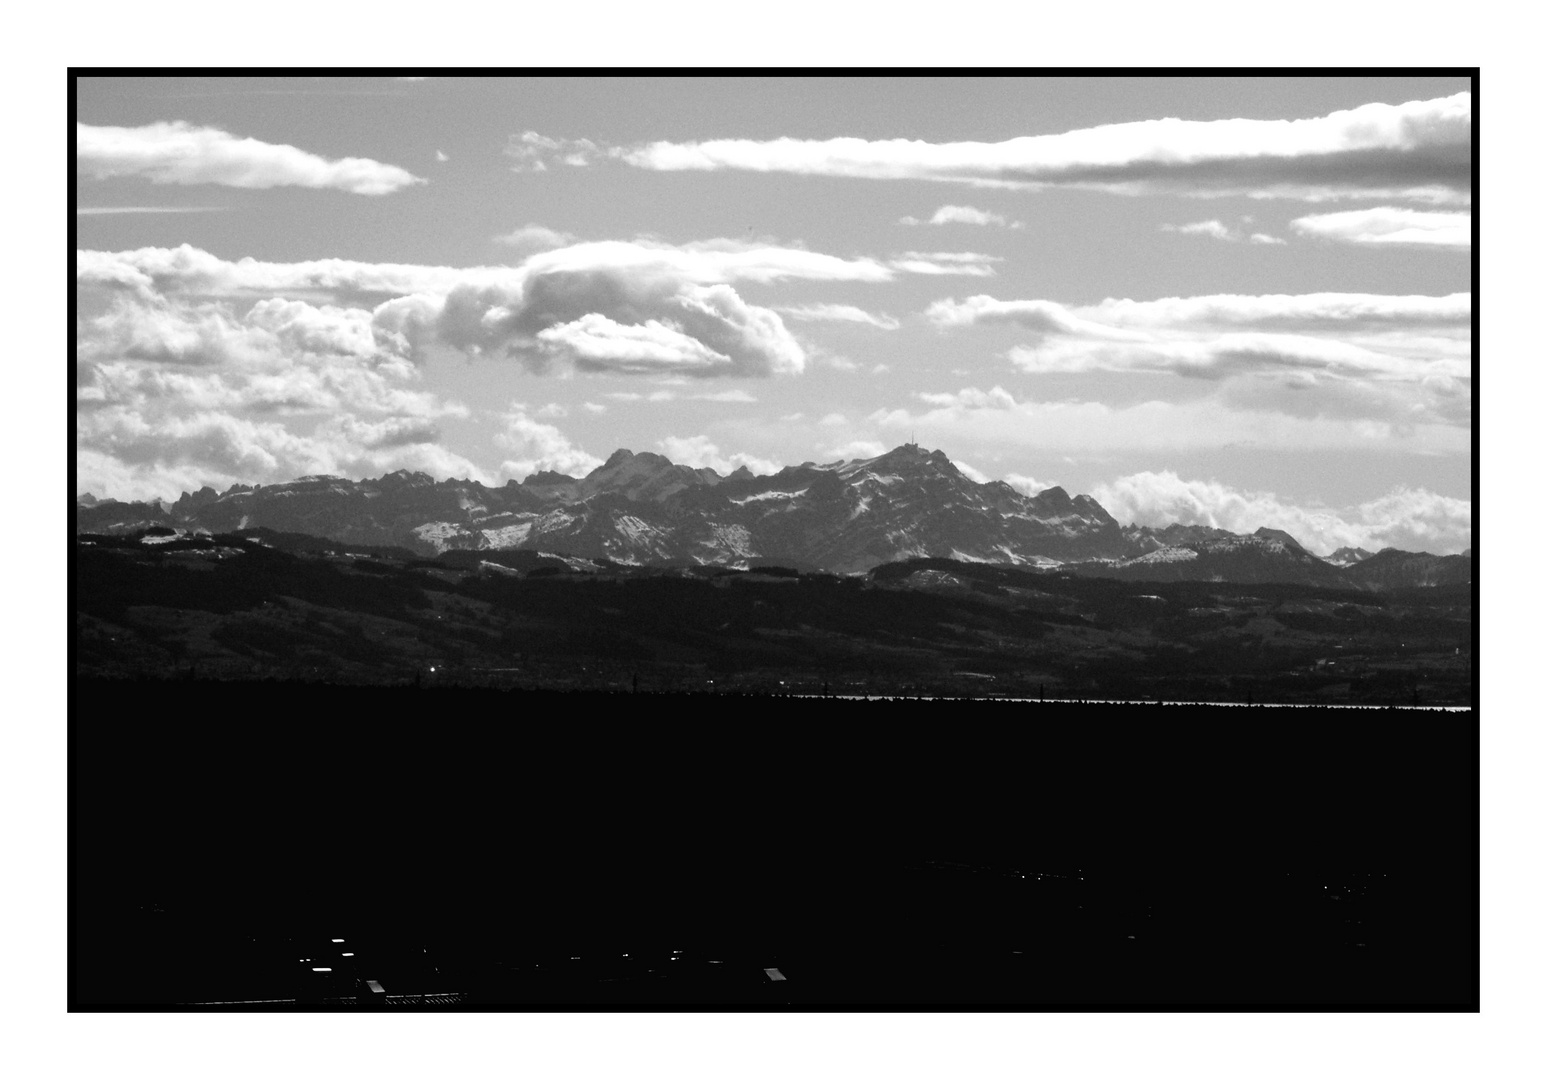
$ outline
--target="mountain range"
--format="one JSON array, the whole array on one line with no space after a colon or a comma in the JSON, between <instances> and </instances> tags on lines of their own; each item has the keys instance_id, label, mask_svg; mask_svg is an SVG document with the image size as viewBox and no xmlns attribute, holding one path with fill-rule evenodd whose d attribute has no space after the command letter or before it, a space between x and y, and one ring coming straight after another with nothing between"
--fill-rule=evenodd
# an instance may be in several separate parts
<instances>
[{"instance_id":1,"label":"mountain range","mask_svg":"<svg viewBox=\"0 0 1547 1080\"><path fill-rule=\"evenodd\" d=\"M221 494L208 486L173 501L121 502L81 495L75 505L76 533L121 534L153 528L216 533L263 529L306 534L348 544L401 547L426 556L452 551L543 551L627 565L718 565L744 568L769 565L851 574L901 559L936 557L1131 579L1275 582L1369 588L1468 583L1473 570L1469 551L1464 557L1342 548L1326 559L1313 555L1286 532L1262 527L1249 536L1201 525L1122 526L1093 498L1052 487L1031 497L1002 482L976 483L941 453L909 443L874 458L787 467L762 477L742 467L724 476L712 469L679 465L658 454L620 449L584 478L543 471L499 487L405 471L358 481L323 474L272 485L234 485Z\"/></svg>"}]
</instances>

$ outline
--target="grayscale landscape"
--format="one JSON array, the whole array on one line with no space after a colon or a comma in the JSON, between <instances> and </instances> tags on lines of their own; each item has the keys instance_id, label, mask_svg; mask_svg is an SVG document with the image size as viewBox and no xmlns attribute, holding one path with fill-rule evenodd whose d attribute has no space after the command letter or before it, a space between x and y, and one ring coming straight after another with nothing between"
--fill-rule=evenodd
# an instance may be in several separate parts
<instances>
[{"instance_id":1,"label":"grayscale landscape","mask_svg":"<svg viewBox=\"0 0 1547 1080\"><path fill-rule=\"evenodd\" d=\"M1225 76L127 75L103 70L74 78L70 1003L73 1010L1143 1009L1476 1011L1478 987L1472 73Z\"/></svg>"}]
</instances>

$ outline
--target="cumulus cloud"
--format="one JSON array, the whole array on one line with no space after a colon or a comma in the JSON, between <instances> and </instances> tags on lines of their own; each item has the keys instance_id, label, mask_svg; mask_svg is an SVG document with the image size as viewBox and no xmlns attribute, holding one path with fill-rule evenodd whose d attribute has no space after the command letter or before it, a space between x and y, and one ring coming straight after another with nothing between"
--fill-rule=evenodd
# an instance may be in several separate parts
<instances>
[{"instance_id":1,"label":"cumulus cloud","mask_svg":"<svg viewBox=\"0 0 1547 1080\"><path fill-rule=\"evenodd\" d=\"M282 186L335 189L363 195L386 195L424 181L401 168L366 158L327 159L289 145L267 143L251 138L242 138L212 127L197 127L181 121L154 123L135 128L76 124L77 167L80 172L95 179L138 175L157 183L216 184L241 188L267 188Z\"/></svg>"},{"instance_id":2,"label":"cumulus cloud","mask_svg":"<svg viewBox=\"0 0 1547 1080\"><path fill-rule=\"evenodd\" d=\"M1423 246L1469 250L1471 243L1471 214L1463 212L1427 212L1395 207L1379 207L1368 209L1304 216L1291 221L1291 227L1304 236L1347 243L1404 246Z\"/></svg>"},{"instance_id":3,"label":"cumulus cloud","mask_svg":"<svg viewBox=\"0 0 1547 1080\"><path fill-rule=\"evenodd\" d=\"M404 468L433 470L439 475L483 476L469 461L441 446L440 418L468 416L466 406L418 388L419 370L406 355L404 342L374 326L371 311L282 298L245 303L173 295L144 298L132 291L86 287L76 330L76 440L81 487L117 497L172 496L188 486L285 481L302 474L327 472L359 477Z\"/></svg>"},{"instance_id":4,"label":"cumulus cloud","mask_svg":"<svg viewBox=\"0 0 1547 1080\"><path fill-rule=\"evenodd\" d=\"M1286 530L1310 550L1325 555L1345 545L1375 550L1387 547L1453 555L1471 546L1471 501L1442 496L1422 489L1400 487L1377 499L1344 508L1297 505L1268 492L1241 491L1212 480L1183 479L1172 471L1135 473L1096 487L1091 494L1119 521L1161 527L1175 523L1209 526L1246 534L1262 527Z\"/></svg>"},{"instance_id":5,"label":"cumulus cloud","mask_svg":"<svg viewBox=\"0 0 1547 1080\"><path fill-rule=\"evenodd\" d=\"M536 333L536 339L557 354L566 355L582 370L646 373L666 370L699 372L732 366L731 358L715 351L697 339L653 318L642 324L621 324L593 311L572 322L553 325Z\"/></svg>"},{"instance_id":6,"label":"cumulus cloud","mask_svg":"<svg viewBox=\"0 0 1547 1080\"><path fill-rule=\"evenodd\" d=\"M1472 99L1465 91L1445 98L1396 104L1372 103L1315 117L1288 120L1224 119L1199 121L1171 118L1116 124L996 142L933 143L906 139L722 139L688 143L661 141L633 147L600 148L583 140L559 141L528 133L512 142L521 161L562 160L582 165L607 156L639 168L664 171L738 170L877 179L919 179L1027 189L1064 186L1126 194L1239 195L1304 199L1384 198L1435 203L1467 203L1470 198Z\"/></svg>"},{"instance_id":7,"label":"cumulus cloud","mask_svg":"<svg viewBox=\"0 0 1547 1080\"><path fill-rule=\"evenodd\" d=\"M744 467L754 474L766 475L778 472L781 467L774 462L742 452L725 454L705 435L686 437L667 436L656 443L664 455L674 463L695 468L710 468L723 475Z\"/></svg>"},{"instance_id":8,"label":"cumulus cloud","mask_svg":"<svg viewBox=\"0 0 1547 1080\"><path fill-rule=\"evenodd\" d=\"M1270 245L1283 244L1288 243L1284 239L1260 232L1254 232L1249 235L1248 242L1256 244L1266 244Z\"/></svg>"},{"instance_id":9,"label":"cumulus cloud","mask_svg":"<svg viewBox=\"0 0 1547 1080\"><path fill-rule=\"evenodd\" d=\"M897 329L900 325L899 320L887 314L874 314L852 305L822 303L779 307L773 309L784 315L803 321L831 321L857 323L887 330Z\"/></svg>"},{"instance_id":10,"label":"cumulus cloud","mask_svg":"<svg viewBox=\"0 0 1547 1080\"><path fill-rule=\"evenodd\" d=\"M276 296L319 298L370 309L373 330L400 343L412 356L437 343L473 355L512 356L539 373L561 364L582 370L703 376L793 374L805 368L806 352L772 309L746 303L732 285L739 282L775 283L787 280L887 281L897 272L871 258L845 259L803 249L716 240L674 246L650 241L575 244L528 255L519 266L458 268L320 260L285 264L246 259L229 262L192 247L77 253L77 283L134 296L151 306L170 296L237 298Z\"/></svg>"},{"instance_id":11,"label":"cumulus cloud","mask_svg":"<svg viewBox=\"0 0 1547 1080\"><path fill-rule=\"evenodd\" d=\"M931 225L964 224L983 226L992 225L1014 229L1023 228L1023 222L1009 220L1003 215L969 206L957 205L942 205L926 222L911 216L901 218L899 224L912 225L927 224Z\"/></svg>"},{"instance_id":12,"label":"cumulus cloud","mask_svg":"<svg viewBox=\"0 0 1547 1080\"><path fill-rule=\"evenodd\" d=\"M502 418L505 427L493 440L496 445L511 455L500 466L500 475L510 479L521 480L535 472L551 471L573 476L582 476L601 466L604 461L575 445L558 428L535 419L523 403L513 402Z\"/></svg>"},{"instance_id":13,"label":"cumulus cloud","mask_svg":"<svg viewBox=\"0 0 1547 1080\"><path fill-rule=\"evenodd\" d=\"M327 473L355 477L376 476L401 468L493 482L479 467L438 443L439 433L433 424L411 417L389 417L371 421L345 415L328 419L309 432L296 431L282 421L221 411L160 409L144 410L112 406L78 413L76 425L78 487L120 499L175 498L178 492L209 485L221 490L236 482L265 483L286 481L302 475Z\"/></svg>"}]
</instances>

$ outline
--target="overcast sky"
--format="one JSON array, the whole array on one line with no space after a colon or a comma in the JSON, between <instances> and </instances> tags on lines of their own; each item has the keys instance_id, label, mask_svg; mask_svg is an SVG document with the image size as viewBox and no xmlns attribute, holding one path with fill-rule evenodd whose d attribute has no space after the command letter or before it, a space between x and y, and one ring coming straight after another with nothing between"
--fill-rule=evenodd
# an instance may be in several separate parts
<instances>
[{"instance_id":1,"label":"overcast sky","mask_svg":"<svg viewBox=\"0 0 1547 1080\"><path fill-rule=\"evenodd\" d=\"M1464 78L465 79L81 80L77 100L77 491L130 499L328 472L358 478L406 468L500 484L546 468L582 475L619 446L725 471L874 455L909 439L943 450L971 476L1094 494L1121 521L1284 527L1321 552L1346 543L1451 552L1471 546L1471 104Z\"/></svg>"}]
</instances>

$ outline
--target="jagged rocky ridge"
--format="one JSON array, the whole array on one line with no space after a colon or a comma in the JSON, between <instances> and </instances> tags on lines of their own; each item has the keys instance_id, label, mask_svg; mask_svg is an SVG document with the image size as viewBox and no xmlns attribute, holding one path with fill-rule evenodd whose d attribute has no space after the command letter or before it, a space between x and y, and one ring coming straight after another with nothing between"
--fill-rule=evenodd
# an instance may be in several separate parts
<instances>
[{"instance_id":1,"label":"jagged rocky ridge","mask_svg":"<svg viewBox=\"0 0 1547 1080\"><path fill-rule=\"evenodd\" d=\"M357 544L402 547L427 555L453 550L539 550L633 565L675 563L744 566L770 563L840 573L859 572L894 560L925 556L1046 568L1076 563L1082 573L1163 580L1203 579L1348 584L1353 571L1375 562L1386 572L1368 575L1376 588L1398 584L1403 572L1395 561L1370 560L1344 567L1310 554L1285 532L1265 528L1247 537L1204 526L1122 527L1094 499L1055 487L1029 497L1002 482L976 483L961 473L943 453L907 444L875 458L788 467L770 476L755 476L743 467L723 477L712 469L680 466L657 454L620 450L584 478L544 472L500 487L403 471L357 482L331 476L308 476L283 484L185 492L176 502L124 503L84 495L76 500L76 532L123 533L155 526L219 533L259 527ZM1470 558L1425 556L1437 564L1411 565L1426 582L1470 580Z\"/></svg>"}]
</instances>

